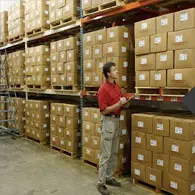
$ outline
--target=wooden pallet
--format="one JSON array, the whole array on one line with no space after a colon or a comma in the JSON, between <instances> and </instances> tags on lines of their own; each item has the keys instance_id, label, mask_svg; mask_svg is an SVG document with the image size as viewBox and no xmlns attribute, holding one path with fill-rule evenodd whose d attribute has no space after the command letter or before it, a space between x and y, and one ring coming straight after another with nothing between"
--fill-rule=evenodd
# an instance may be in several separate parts
<instances>
[{"instance_id":1,"label":"wooden pallet","mask_svg":"<svg viewBox=\"0 0 195 195\"><path fill-rule=\"evenodd\" d=\"M26 139L35 143L37 143L41 145L47 145L49 143L46 141L42 141L32 138L28 136L25 136Z\"/></svg>"},{"instance_id":2,"label":"wooden pallet","mask_svg":"<svg viewBox=\"0 0 195 195\"><path fill-rule=\"evenodd\" d=\"M13 84L15 85L10 85L10 88L13 89L19 89L17 90L21 89L24 89L24 85L18 84Z\"/></svg>"},{"instance_id":3,"label":"wooden pallet","mask_svg":"<svg viewBox=\"0 0 195 195\"><path fill-rule=\"evenodd\" d=\"M159 89L161 88L156 87L158 88L148 87L135 87L136 91L136 94L153 95L151 94L155 95L159 95L160 93Z\"/></svg>"},{"instance_id":4,"label":"wooden pallet","mask_svg":"<svg viewBox=\"0 0 195 195\"><path fill-rule=\"evenodd\" d=\"M66 150L59 147L58 147L51 145L50 146L51 149L56 151L63 155L65 155L65 156L70 158L75 159L79 156L78 155L74 153L72 153Z\"/></svg>"},{"instance_id":5,"label":"wooden pallet","mask_svg":"<svg viewBox=\"0 0 195 195\"><path fill-rule=\"evenodd\" d=\"M79 90L79 89L78 85L69 86L57 85L53 85L51 86L53 90L58 91L63 91L72 90L70 91L75 90Z\"/></svg>"},{"instance_id":6,"label":"wooden pallet","mask_svg":"<svg viewBox=\"0 0 195 195\"><path fill-rule=\"evenodd\" d=\"M27 85L27 87L30 91L31 89L35 90L44 90L48 88L48 86L42 85Z\"/></svg>"},{"instance_id":7,"label":"wooden pallet","mask_svg":"<svg viewBox=\"0 0 195 195\"><path fill-rule=\"evenodd\" d=\"M99 169L99 165L84 159L83 160L83 165L85 165L94 169L98 170Z\"/></svg>"},{"instance_id":8,"label":"wooden pallet","mask_svg":"<svg viewBox=\"0 0 195 195\"><path fill-rule=\"evenodd\" d=\"M87 86L85 86L84 89L86 91L92 91L93 93L93 91L97 92L99 89L99 87Z\"/></svg>"},{"instance_id":9,"label":"wooden pallet","mask_svg":"<svg viewBox=\"0 0 195 195\"><path fill-rule=\"evenodd\" d=\"M45 28L38 28L31 31L27 32L26 31L26 36L29 37L36 36L36 35L44 33L47 29Z\"/></svg>"},{"instance_id":10,"label":"wooden pallet","mask_svg":"<svg viewBox=\"0 0 195 195\"><path fill-rule=\"evenodd\" d=\"M163 88L162 91L162 95L184 95L191 91L192 88L178 88L172 87L174 88L170 87L166 87L168 88Z\"/></svg>"},{"instance_id":11,"label":"wooden pallet","mask_svg":"<svg viewBox=\"0 0 195 195\"><path fill-rule=\"evenodd\" d=\"M24 37L24 35L21 35L17 36L13 38L8 38L8 42L11 43L19 41L23 39Z\"/></svg>"},{"instance_id":12,"label":"wooden pallet","mask_svg":"<svg viewBox=\"0 0 195 195\"><path fill-rule=\"evenodd\" d=\"M50 27L51 29L55 29L68 25L76 22L77 18L76 16L72 16L68 17L64 19L58 20L50 23Z\"/></svg>"}]
</instances>

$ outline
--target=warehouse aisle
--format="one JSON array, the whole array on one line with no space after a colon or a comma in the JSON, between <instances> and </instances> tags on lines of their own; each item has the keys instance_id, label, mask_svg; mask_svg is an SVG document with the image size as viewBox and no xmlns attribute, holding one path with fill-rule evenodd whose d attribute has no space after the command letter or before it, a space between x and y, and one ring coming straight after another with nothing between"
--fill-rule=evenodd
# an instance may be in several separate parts
<instances>
[{"instance_id":1,"label":"warehouse aisle","mask_svg":"<svg viewBox=\"0 0 195 195\"><path fill-rule=\"evenodd\" d=\"M32 143L23 139L18 139L14 140L9 137L0 138L0 195L98 195L100 194L96 191L97 173L96 171L89 167L83 166L80 160L72 160L68 158L61 156L55 152L52 152L48 149L44 147ZM129 181L129 179L121 179L123 186L121 189L115 188L110 188L114 195L150 195L155 194L139 186L132 185Z\"/></svg>"}]
</instances>

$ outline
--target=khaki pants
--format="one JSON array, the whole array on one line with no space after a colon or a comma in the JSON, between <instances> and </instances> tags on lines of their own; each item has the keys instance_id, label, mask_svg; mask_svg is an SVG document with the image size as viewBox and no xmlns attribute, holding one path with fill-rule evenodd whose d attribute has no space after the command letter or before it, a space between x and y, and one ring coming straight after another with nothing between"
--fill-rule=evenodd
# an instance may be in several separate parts
<instances>
[{"instance_id":1,"label":"khaki pants","mask_svg":"<svg viewBox=\"0 0 195 195\"><path fill-rule=\"evenodd\" d=\"M119 118L114 118L107 116L103 116L101 122L102 126L101 127L102 134L101 135L101 142L100 153L99 172L99 184L105 184L106 179L112 179L113 177L117 162L118 153L119 143L120 130L119 125Z\"/></svg>"}]
</instances>

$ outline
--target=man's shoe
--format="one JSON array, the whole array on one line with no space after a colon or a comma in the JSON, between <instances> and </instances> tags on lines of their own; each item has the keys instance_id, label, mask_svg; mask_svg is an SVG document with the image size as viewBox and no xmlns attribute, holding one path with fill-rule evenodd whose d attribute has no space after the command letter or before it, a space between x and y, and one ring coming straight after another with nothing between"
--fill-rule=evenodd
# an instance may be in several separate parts
<instances>
[{"instance_id":1,"label":"man's shoe","mask_svg":"<svg viewBox=\"0 0 195 195\"><path fill-rule=\"evenodd\" d=\"M98 184L97 188L99 192L103 195L110 195L110 193L107 188L104 184Z\"/></svg>"},{"instance_id":2,"label":"man's shoe","mask_svg":"<svg viewBox=\"0 0 195 195\"><path fill-rule=\"evenodd\" d=\"M106 184L109 185L117 187L121 187L121 183L115 180L116 179L112 179L110 180L106 180Z\"/></svg>"}]
</instances>

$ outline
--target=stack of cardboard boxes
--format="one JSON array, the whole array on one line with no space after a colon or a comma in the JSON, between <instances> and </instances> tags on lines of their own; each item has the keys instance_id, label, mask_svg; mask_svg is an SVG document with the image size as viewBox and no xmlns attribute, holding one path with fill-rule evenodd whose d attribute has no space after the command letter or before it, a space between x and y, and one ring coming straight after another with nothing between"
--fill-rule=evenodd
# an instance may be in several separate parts
<instances>
[{"instance_id":1,"label":"stack of cardboard boxes","mask_svg":"<svg viewBox=\"0 0 195 195\"><path fill-rule=\"evenodd\" d=\"M0 121L3 120L7 120L7 113L5 112L0 112ZM1 102L0 106L0 110L7 110L7 104L2 104ZM8 123L6 122L0 122L0 126L2 126L7 127ZM7 98L4 96L0 96L0 101L7 101Z\"/></svg>"},{"instance_id":2,"label":"stack of cardboard boxes","mask_svg":"<svg viewBox=\"0 0 195 195\"><path fill-rule=\"evenodd\" d=\"M8 12L6 11L4 11L0 13L0 27L1 25L0 34L0 45L5 45L7 43L8 29Z\"/></svg>"},{"instance_id":3,"label":"stack of cardboard boxes","mask_svg":"<svg viewBox=\"0 0 195 195\"><path fill-rule=\"evenodd\" d=\"M135 63L136 70L136 87L171 87L175 88L178 87L189 88L194 87L195 83L195 65L194 67L195 61L194 53L195 45L195 38L193 35L195 31L195 8L180 11L173 14L169 14L146 20L139 22L135 24L135 40L136 64Z\"/></svg>"},{"instance_id":4,"label":"stack of cardboard boxes","mask_svg":"<svg viewBox=\"0 0 195 195\"><path fill-rule=\"evenodd\" d=\"M41 46L27 48L26 52L25 65L26 84L29 87L36 86L40 86L44 88L50 86L50 57L49 46L43 45L39 45Z\"/></svg>"},{"instance_id":5,"label":"stack of cardboard boxes","mask_svg":"<svg viewBox=\"0 0 195 195\"><path fill-rule=\"evenodd\" d=\"M49 9L50 11L50 15L49 20L50 18L50 23L55 25L57 21L58 26L59 25L60 25L67 22L75 20L77 16L79 16L80 1L78 0L51 0L50 3ZM60 22L61 20L61 24Z\"/></svg>"},{"instance_id":6,"label":"stack of cardboard boxes","mask_svg":"<svg viewBox=\"0 0 195 195\"><path fill-rule=\"evenodd\" d=\"M26 35L31 35L33 32L33 30L39 30L47 28L49 28L49 4L47 0L26 0L25 3L25 31Z\"/></svg>"},{"instance_id":7,"label":"stack of cardboard boxes","mask_svg":"<svg viewBox=\"0 0 195 195\"><path fill-rule=\"evenodd\" d=\"M144 181L149 184L165 190L174 194L182 195L185 194L194 194L195 190L195 179L194 175L195 167L195 149L195 139L194 134L195 118L191 116L175 116L167 114L154 114L147 113L143 114L133 114L132 117L132 164L131 162L132 177L138 180Z\"/></svg>"},{"instance_id":8,"label":"stack of cardboard boxes","mask_svg":"<svg viewBox=\"0 0 195 195\"><path fill-rule=\"evenodd\" d=\"M23 50L18 50L18 51L11 53L8 54L8 81L9 85L14 86L20 87L24 86L24 73L25 55L25 51Z\"/></svg>"},{"instance_id":9,"label":"stack of cardboard boxes","mask_svg":"<svg viewBox=\"0 0 195 195\"><path fill-rule=\"evenodd\" d=\"M99 164L100 152L101 130L101 114L99 109L97 108L85 107L82 112L83 120L83 158L85 161L93 163L97 165ZM121 132L119 148L118 155L118 159L116 171L118 173L128 172L129 170L129 166L130 159L129 161L130 153L130 141L129 137L130 132L129 131L128 116L128 112L124 110L121 114L120 119L120 124Z\"/></svg>"},{"instance_id":10,"label":"stack of cardboard boxes","mask_svg":"<svg viewBox=\"0 0 195 195\"><path fill-rule=\"evenodd\" d=\"M80 146L80 141L81 135L79 127L80 122L79 119L79 109L77 105L60 103L51 103L51 107L50 126L51 124L50 133L51 133L50 144L53 147L55 147L74 155L78 155Z\"/></svg>"},{"instance_id":11,"label":"stack of cardboard boxes","mask_svg":"<svg viewBox=\"0 0 195 195\"><path fill-rule=\"evenodd\" d=\"M26 100L25 111L25 116L26 120L25 129L26 135L28 138L32 138L37 141L47 143L49 142L50 132L50 105L48 101L29 100Z\"/></svg>"},{"instance_id":12,"label":"stack of cardboard boxes","mask_svg":"<svg viewBox=\"0 0 195 195\"><path fill-rule=\"evenodd\" d=\"M16 39L20 38L25 34L24 31L24 9L23 0L19 0L17 3L9 7L8 12L8 40L11 41L14 39Z\"/></svg>"},{"instance_id":13,"label":"stack of cardboard boxes","mask_svg":"<svg viewBox=\"0 0 195 195\"><path fill-rule=\"evenodd\" d=\"M73 36L71 37L54 42L51 42L50 49L51 69L51 85L54 86L74 86L78 85L79 77L79 41L78 36L73 37Z\"/></svg>"},{"instance_id":14,"label":"stack of cardboard boxes","mask_svg":"<svg viewBox=\"0 0 195 195\"><path fill-rule=\"evenodd\" d=\"M2 68L0 70L0 84L5 84L5 80L3 76L5 74ZM4 54L1 55L2 61L3 62L5 62L5 58L6 59Z\"/></svg>"},{"instance_id":15,"label":"stack of cardboard boxes","mask_svg":"<svg viewBox=\"0 0 195 195\"><path fill-rule=\"evenodd\" d=\"M128 27L122 26L118 26L116 27L112 27L107 29L105 28L97 31L84 34L84 46L83 50L84 66L84 85L87 87L98 87L103 83L104 79L102 72L103 65L107 62L114 62L119 70L119 75L118 82L121 87L127 87L132 84L133 77L129 73L129 72L133 66L130 62L129 57L131 54L130 49L133 45L130 38L131 35Z\"/></svg>"}]
</instances>

